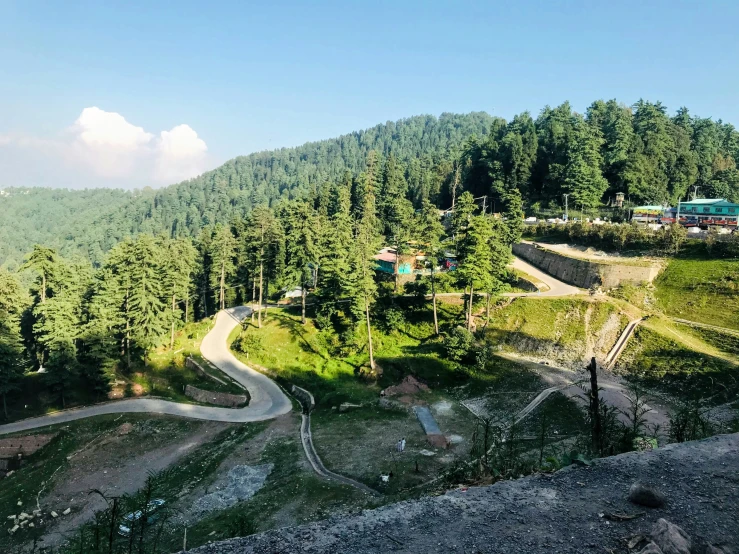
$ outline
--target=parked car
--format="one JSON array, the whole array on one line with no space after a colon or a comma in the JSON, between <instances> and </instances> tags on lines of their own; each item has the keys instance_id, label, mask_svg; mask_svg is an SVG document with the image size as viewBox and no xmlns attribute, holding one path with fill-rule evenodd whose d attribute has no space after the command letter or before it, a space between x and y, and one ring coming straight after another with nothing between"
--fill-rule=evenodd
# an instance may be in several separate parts
<instances>
[{"instance_id":1,"label":"parked car","mask_svg":"<svg viewBox=\"0 0 739 554\"><path fill-rule=\"evenodd\" d=\"M143 513L140 509L124 516L121 524L119 525L118 534L125 537L129 536L133 527L138 524L143 517ZM162 499L154 499L149 502L147 506L147 517L144 523L146 525L150 525L157 521L159 517L158 511L166 502Z\"/></svg>"}]
</instances>

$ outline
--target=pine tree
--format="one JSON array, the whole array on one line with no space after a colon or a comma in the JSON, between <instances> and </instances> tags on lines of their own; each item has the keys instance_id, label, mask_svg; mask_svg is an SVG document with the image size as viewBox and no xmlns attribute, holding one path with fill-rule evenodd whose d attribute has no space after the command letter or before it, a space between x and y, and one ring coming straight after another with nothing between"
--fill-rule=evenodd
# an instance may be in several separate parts
<instances>
[{"instance_id":1,"label":"pine tree","mask_svg":"<svg viewBox=\"0 0 739 554\"><path fill-rule=\"evenodd\" d=\"M316 240L318 217L310 205L304 202L293 202L283 207L281 214L285 233L287 280L291 286L299 286L301 290L301 303L302 307L301 316L302 325L306 325L306 295L313 271L317 266L318 260Z\"/></svg>"},{"instance_id":2,"label":"pine tree","mask_svg":"<svg viewBox=\"0 0 739 554\"><path fill-rule=\"evenodd\" d=\"M156 346L165 331L165 304L163 300L165 293L162 288L162 282L159 264L162 258L162 253L151 236L139 235L134 244L135 262L131 270L130 318L132 331L131 335L137 346L143 350L144 364L148 363L148 350Z\"/></svg>"},{"instance_id":3,"label":"pine tree","mask_svg":"<svg viewBox=\"0 0 739 554\"><path fill-rule=\"evenodd\" d=\"M67 394L79 372L79 365L76 356L76 349L73 342L66 340L60 340L51 347L45 375L45 380L48 386L59 394L62 408L66 407Z\"/></svg>"},{"instance_id":4,"label":"pine tree","mask_svg":"<svg viewBox=\"0 0 739 554\"><path fill-rule=\"evenodd\" d=\"M431 285L434 328L435 334L439 335L439 329L437 313L436 290L436 277L435 270L440 261L443 256L443 251L441 245L441 239L444 234L444 229L441 223L438 209L432 204L428 200L424 200L416 225L417 233L426 257L426 265L430 267L431 271Z\"/></svg>"},{"instance_id":5,"label":"pine tree","mask_svg":"<svg viewBox=\"0 0 739 554\"><path fill-rule=\"evenodd\" d=\"M319 296L321 300L321 308L324 313L333 311L336 300L342 297L348 288L347 282L351 268L350 259L353 247L353 223L351 215L350 185L346 182L334 188L334 205L328 224L325 228L321 242L325 245L322 249L320 258L319 291Z\"/></svg>"},{"instance_id":6,"label":"pine tree","mask_svg":"<svg viewBox=\"0 0 739 554\"><path fill-rule=\"evenodd\" d=\"M55 262L50 268L49 277L46 281L47 295L44 303L39 300L33 309L34 322L33 326L34 340L41 348L43 363L43 353L48 353L58 343L70 343L74 345L80 337L83 320L83 304L91 279L91 269L89 264L80 261L68 262L56 256Z\"/></svg>"},{"instance_id":7,"label":"pine tree","mask_svg":"<svg viewBox=\"0 0 739 554\"><path fill-rule=\"evenodd\" d=\"M472 195L469 191L465 191L459 198L454 208L451 221L451 230L455 243L458 244L464 240L466 231L470 221L477 208Z\"/></svg>"},{"instance_id":8,"label":"pine tree","mask_svg":"<svg viewBox=\"0 0 739 554\"><path fill-rule=\"evenodd\" d=\"M492 283L491 275L493 271L491 245L491 239L493 235L490 219L484 216L472 216L469 221L463 240L459 241L458 252L458 264L457 275L464 285L469 288L469 294L466 315L467 327L468 331L472 331L472 325L474 294L475 289L482 291L490 291Z\"/></svg>"},{"instance_id":9,"label":"pine tree","mask_svg":"<svg viewBox=\"0 0 739 554\"><path fill-rule=\"evenodd\" d=\"M212 261L210 277L210 283L211 287L214 291L218 291L217 302L220 310L225 309L226 301L226 287L228 280L232 277L235 272L235 262L237 243L229 226L216 225L210 245L211 250L210 257Z\"/></svg>"},{"instance_id":10,"label":"pine tree","mask_svg":"<svg viewBox=\"0 0 739 554\"><path fill-rule=\"evenodd\" d=\"M258 268L258 287L259 291L258 295L258 327L261 328L262 324L262 307L264 298L265 268L265 264L269 263L271 256L275 251L274 244L279 237L279 232L276 220L271 210L266 206L258 206L252 212L249 217L249 227L251 231L249 238L249 248L254 254Z\"/></svg>"},{"instance_id":11,"label":"pine tree","mask_svg":"<svg viewBox=\"0 0 739 554\"><path fill-rule=\"evenodd\" d=\"M180 301L187 300L190 294L197 253L189 239L165 239L161 239L159 247L163 255L161 262L163 288L171 298L171 304L169 316L170 322L170 350L174 349L174 336L176 327L183 315L178 306Z\"/></svg>"},{"instance_id":12,"label":"pine tree","mask_svg":"<svg viewBox=\"0 0 739 554\"><path fill-rule=\"evenodd\" d=\"M38 289L39 303L45 303L47 294L47 283L52 275L57 262L57 255L55 250L36 244L33 248L32 252L23 266L21 266L21 270L26 269L35 269L40 275L41 282Z\"/></svg>"},{"instance_id":13,"label":"pine tree","mask_svg":"<svg viewBox=\"0 0 739 554\"><path fill-rule=\"evenodd\" d=\"M0 267L0 394L3 404L3 412L6 419L8 418L7 395L20 389L20 383L23 376L24 366L22 355L23 351L20 330L20 317L26 303L21 287L16 278L4 269Z\"/></svg>"},{"instance_id":14,"label":"pine tree","mask_svg":"<svg viewBox=\"0 0 739 554\"><path fill-rule=\"evenodd\" d=\"M602 197L608 187L608 183L601 173L602 160L600 152L601 140L592 127L587 124L581 116L575 115L573 119L571 140L567 163L563 173L563 190L571 194L575 203L586 209L593 210L599 205Z\"/></svg>"},{"instance_id":15,"label":"pine tree","mask_svg":"<svg viewBox=\"0 0 739 554\"><path fill-rule=\"evenodd\" d=\"M377 290L375 279L375 263L374 258L381 245L381 236L379 230L380 223L377 214L375 196L376 184L375 165L370 165L365 173L360 177L363 182L363 204L358 211L358 217L355 221L354 228L354 240L351 253L349 277L346 283L348 296L352 301L352 311L357 319L364 316L366 323L370 368L374 371L376 367L374 359L370 318L370 309L376 300Z\"/></svg>"},{"instance_id":16,"label":"pine tree","mask_svg":"<svg viewBox=\"0 0 739 554\"><path fill-rule=\"evenodd\" d=\"M125 292L115 268L107 262L98 272L93 283L91 296L87 306L87 320L83 327L81 335L82 345L78 352L78 357L90 386L101 395L108 391L118 357L118 345L122 344L125 321L123 309Z\"/></svg>"}]
</instances>

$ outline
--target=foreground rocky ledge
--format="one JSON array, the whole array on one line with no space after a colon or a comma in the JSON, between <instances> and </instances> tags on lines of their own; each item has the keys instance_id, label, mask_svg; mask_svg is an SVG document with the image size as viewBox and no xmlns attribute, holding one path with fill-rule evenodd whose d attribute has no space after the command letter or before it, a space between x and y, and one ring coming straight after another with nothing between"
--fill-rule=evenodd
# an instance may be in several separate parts
<instances>
[{"instance_id":1,"label":"foreground rocky ledge","mask_svg":"<svg viewBox=\"0 0 739 554\"><path fill-rule=\"evenodd\" d=\"M527 554L561 552L627 552L627 540L639 534L647 535L658 518L664 518L684 529L693 539L693 553L704 553L708 544L724 547L726 553L739 551L739 433L662 448L650 453L631 453L600 460L590 467L570 467L550 475L535 476L413 501L404 502L357 514L298 527L280 529L253 536L210 544L190 551L199 554L261 554L281 552L324 553L442 552ZM666 506L657 509L643 508L627 501L630 486L636 481L651 483L667 497ZM634 515L640 512L646 514L627 521L609 520L608 514Z\"/></svg>"}]
</instances>

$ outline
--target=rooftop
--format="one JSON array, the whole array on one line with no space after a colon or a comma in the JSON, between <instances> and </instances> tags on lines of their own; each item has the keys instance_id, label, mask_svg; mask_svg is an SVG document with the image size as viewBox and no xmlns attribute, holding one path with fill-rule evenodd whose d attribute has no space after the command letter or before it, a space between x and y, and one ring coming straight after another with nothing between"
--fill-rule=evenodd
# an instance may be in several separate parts
<instances>
[{"instance_id":1,"label":"rooftop","mask_svg":"<svg viewBox=\"0 0 739 554\"><path fill-rule=\"evenodd\" d=\"M689 201L681 202L681 204L704 204L702 205L710 204L714 204L722 202L726 202L726 200L724 199L696 199Z\"/></svg>"}]
</instances>

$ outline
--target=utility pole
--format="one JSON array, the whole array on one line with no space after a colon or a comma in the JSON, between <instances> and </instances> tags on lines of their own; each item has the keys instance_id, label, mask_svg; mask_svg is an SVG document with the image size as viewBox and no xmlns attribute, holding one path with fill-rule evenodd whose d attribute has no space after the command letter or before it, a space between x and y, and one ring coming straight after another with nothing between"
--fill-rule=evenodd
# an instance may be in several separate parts
<instances>
[{"instance_id":1,"label":"utility pole","mask_svg":"<svg viewBox=\"0 0 739 554\"><path fill-rule=\"evenodd\" d=\"M568 200L569 192L568 194L564 194L565 202L565 221L568 222L569 222L568 213Z\"/></svg>"},{"instance_id":2,"label":"utility pole","mask_svg":"<svg viewBox=\"0 0 739 554\"><path fill-rule=\"evenodd\" d=\"M486 207L487 195L485 195L481 198L483 198L483 215L487 214L486 213Z\"/></svg>"}]
</instances>

